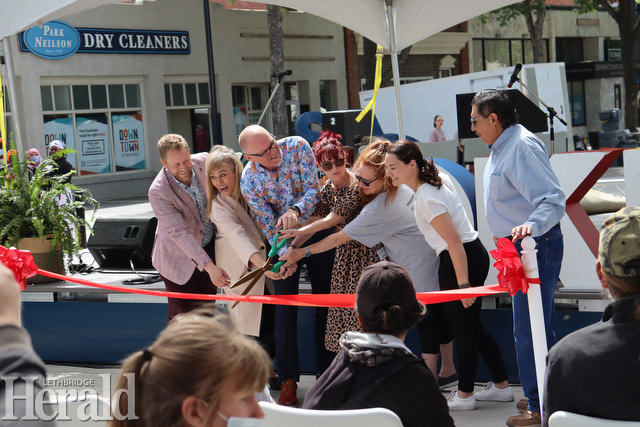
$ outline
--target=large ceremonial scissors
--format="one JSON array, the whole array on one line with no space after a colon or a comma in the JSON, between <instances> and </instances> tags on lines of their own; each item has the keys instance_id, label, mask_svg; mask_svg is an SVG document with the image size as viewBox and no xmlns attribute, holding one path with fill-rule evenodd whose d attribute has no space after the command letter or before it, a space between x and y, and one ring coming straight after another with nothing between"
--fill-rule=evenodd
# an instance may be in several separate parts
<instances>
[{"instance_id":1,"label":"large ceremonial scissors","mask_svg":"<svg viewBox=\"0 0 640 427\"><path fill-rule=\"evenodd\" d=\"M280 250L285 246L289 239L284 239L278 243L279 233L276 233L273 240L271 248L268 254L268 258L262 266L244 276L229 286L230 289L234 288L246 282L250 281L249 285L244 290L241 295L244 296L253 288L265 272L269 271L279 273L282 266L284 265L285 261L279 261L274 264L271 263ZM233 309L240 301L237 301L232 306Z\"/></svg>"}]
</instances>

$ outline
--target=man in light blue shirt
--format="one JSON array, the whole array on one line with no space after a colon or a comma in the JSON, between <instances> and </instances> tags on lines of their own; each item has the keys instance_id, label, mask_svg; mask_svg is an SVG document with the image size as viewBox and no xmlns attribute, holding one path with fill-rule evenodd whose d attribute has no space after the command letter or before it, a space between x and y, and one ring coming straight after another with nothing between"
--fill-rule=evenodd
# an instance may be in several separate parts
<instances>
[{"instance_id":1,"label":"man in light blue shirt","mask_svg":"<svg viewBox=\"0 0 640 427\"><path fill-rule=\"evenodd\" d=\"M511 237L520 251L519 240L528 235L532 236L537 244L537 256L548 347L552 346L556 339L552 326L554 310L554 294L558 280L563 254L563 241L559 223L565 211L566 198L551 167L545 147L541 140L518 123L516 111L505 91L486 90L477 93L472 100L471 127L484 143L491 144L491 154L484 173L484 200L488 224L495 238ZM508 417L507 426L524 426L540 424L541 418L529 317L527 296L519 290L513 299L514 334L520 378L525 396L528 400L528 407L520 415Z\"/></svg>"}]
</instances>

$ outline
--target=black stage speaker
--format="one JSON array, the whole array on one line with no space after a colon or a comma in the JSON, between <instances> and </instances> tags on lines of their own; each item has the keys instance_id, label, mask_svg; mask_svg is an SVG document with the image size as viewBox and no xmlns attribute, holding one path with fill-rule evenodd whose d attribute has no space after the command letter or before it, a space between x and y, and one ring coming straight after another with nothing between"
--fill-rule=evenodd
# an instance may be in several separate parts
<instances>
[{"instance_id":1,"label":"black stage speaker","mask_svg":"<svg viewBox=\"0 0 640 427\"><path fill-rule=\"evenodd\" d=\"M131 262L135 270L152 270L151 254L157 225L157 219L154 217L145 219L139 219L101 218L96 220L93 227L93 234L88 238L87 246L96 261L102 269L125 270L131 271Z\"/></svg>"},{"instance_id":2,"label":"black stage speaker","mask_svg":"<svg viewBox=\"0 0 640 427\"><path fill-rule=\"evenodd\" d=\"M548 119L547 114L543 111L519 90L515 89L505 90L517 112L519 123L533 133L544 132L548 130ZM460 138L476 138L475 133L471 131L470 119L471 109L471 102L476 93L456 94L457 113L458 133Z\"/></svg>"},{"instance_id":3,"label":"black stage speaker","mask_svg":"<svg viewBox=\"0 0 640 427\"><path fill-rule=\"evenodd\" d=\"M371 129L371 122L372 114L367 113L360 123L355 121L356 117L361 113L361 110L341 110L337 111L322 112L322 130L327 129L342 136L342 145L354 147L361 142L361 138L369 136ZM314 141L308 141L312 144Z\"/></svg>"}]
</instances>

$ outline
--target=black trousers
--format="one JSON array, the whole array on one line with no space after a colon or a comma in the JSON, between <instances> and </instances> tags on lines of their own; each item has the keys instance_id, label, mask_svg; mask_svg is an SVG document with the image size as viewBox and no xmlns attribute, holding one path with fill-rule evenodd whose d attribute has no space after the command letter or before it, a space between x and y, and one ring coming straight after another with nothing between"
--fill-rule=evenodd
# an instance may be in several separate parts
<instances>
[{"instance_id":1,"label":"black trousers","mask_svg":"<svg viewBox=\"0 0 640 427\"><path fill-rule=\"evenodd\" d=\"M478 359L478 354L482 356L490 371L494 382L500 382L507 379L507 374L499 347L495 339L483 326L481 320L481 298L477 298L472 306L465 308L459 300L441 304L443 311L455 338L457 368L459 376L459 390L470 393L474 390L475 375ZM476 240L463 244L467 258L469 281L472 286L482 286L487 276L489 268L489 255L480 240ZM440 253L439 280L441 290L458 289L456 276L449 252L445 250Z\"/></svg>"},{"instance_id":2,"label":"black trousers","mask_svg":"<svg viewBox=\"0 0 640 427\"><path fill-rule=\"evenodd\" d=\"M278 371L278 377L280 381L292 378L299 381L299 370L297 316L297 307L293 306L276 305L275 312L276 360ZM315 254L300 261L306 265L313 294L330 294L331 275L335 253L335 249L321 253ZM314 322L315 326L314 336L315 350L318 374L322 374L328 367L333 359L334 354L325 348L324 341L328 311L328 308L315 308ZM298 294L299 288L299 268L293 275L285 279L273 281L276 295ZM307 241L306 246L318 241L332 233L334 230L326 230L317 233Z\"/></svg>"},{"instance_id":3,"label":"black trousers","mask_svg":"<svg viewBox=\"0 0 640 427\"><path fill-rule=\"evenodd\" d=\"M217 294L217 287L211 281L210 277L206 271L201 271L196 268L187 282L183 285L175 283L160 275L165 284L165 287L168 292L176 292L205 294ZM204 305L214 305L216 301L207 301L187 299L168 298L168 319L169 321L178 314L190 311ZM215 235L211 242L205 246L203 248L212 260L215 260Z\"/></svg>"}]
</instances>

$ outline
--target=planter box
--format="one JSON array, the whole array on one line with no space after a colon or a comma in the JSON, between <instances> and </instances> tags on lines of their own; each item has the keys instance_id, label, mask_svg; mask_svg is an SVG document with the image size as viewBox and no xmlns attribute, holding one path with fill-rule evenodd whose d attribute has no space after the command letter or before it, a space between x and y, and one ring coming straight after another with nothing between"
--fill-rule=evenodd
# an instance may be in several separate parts
<instances>
[{"instance_id":1,"label":"planter box","mask_svg":"<svg viewBox=\"0 0 640 427\"><path fill-rule=\"evenodd\" d=\"M35 237L23 238L18 242L17 248L20 250L29 250L31 253L37 266L41 269L61 274L65 274L62 252L60 249L51 252L51 244L52 238L42 239ZM35 276L27 279L27 284L37 284L55 282L59 280L40 275Z\"/></svg>"}]
</instances>

